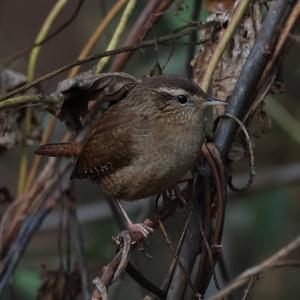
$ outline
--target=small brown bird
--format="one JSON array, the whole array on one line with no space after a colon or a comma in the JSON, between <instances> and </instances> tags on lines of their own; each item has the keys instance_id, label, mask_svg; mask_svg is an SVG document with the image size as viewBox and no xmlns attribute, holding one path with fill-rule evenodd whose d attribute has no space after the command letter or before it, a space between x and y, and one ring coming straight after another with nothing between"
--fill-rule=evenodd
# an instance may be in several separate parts
<instances>
[{"instance_id":1,"label":"small brown bird","mask_svg":"<svg viewBox=\"0 0 300 300\"><path fill-rule=\"evenodd\" d=\"M88 178L96 182L109 199L117 200L135 200L162 193L176 183L192 166L195 160L199 156L205 133L205 111L208 106L215 105L226 105L226 103L207 96L200 88L191 81L173 76L162 75L145 79L139 82L131 89L126 97L109 108L96 120L86 138L81 142L50 144L41 146L36 153L42 155L72 157L76 159L76 164L71 178ZM125 215L129 231L140 231L146 236L153 230L142 224L132 224L125 212L120 205L121 210Z\"/></svg>"}]
</instances>

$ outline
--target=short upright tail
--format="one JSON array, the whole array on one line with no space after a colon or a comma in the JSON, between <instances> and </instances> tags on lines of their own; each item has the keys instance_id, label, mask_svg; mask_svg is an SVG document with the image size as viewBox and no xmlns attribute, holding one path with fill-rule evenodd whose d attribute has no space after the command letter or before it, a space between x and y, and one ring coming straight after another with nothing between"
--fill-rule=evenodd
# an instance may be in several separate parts
<instances>
[{"instance_id":1,"label":"short upright tail","mask_svg":"<svg viewBox=\"0 0 300 300\"><path fill-rule=\"evenodd\" d=\"M59 156L70 157L78 157L82 147L81 143L77 142L73 142L69 143L63 143L47 144L40 146L36 152L35 153L39 155L50 156L54 156L61 157Z\"/></svg>"}]
</instances>

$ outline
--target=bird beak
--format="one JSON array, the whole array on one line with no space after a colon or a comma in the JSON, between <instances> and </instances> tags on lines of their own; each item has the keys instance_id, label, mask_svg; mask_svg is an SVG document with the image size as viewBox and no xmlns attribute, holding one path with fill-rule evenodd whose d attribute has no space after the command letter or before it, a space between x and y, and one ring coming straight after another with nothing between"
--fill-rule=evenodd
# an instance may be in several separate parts
<instances>
[{"instance_id":1,"label":"bird beak","mask_svg":"<svg viewBox=\"0 0 300 300\"><path fill-rule=\"evenodd\" d=\"M211 96L207 96L207 101L203 103L203 105L208 106L226 106L229 104L223 101L218 99Z\"/></svg>"}]
</instances>

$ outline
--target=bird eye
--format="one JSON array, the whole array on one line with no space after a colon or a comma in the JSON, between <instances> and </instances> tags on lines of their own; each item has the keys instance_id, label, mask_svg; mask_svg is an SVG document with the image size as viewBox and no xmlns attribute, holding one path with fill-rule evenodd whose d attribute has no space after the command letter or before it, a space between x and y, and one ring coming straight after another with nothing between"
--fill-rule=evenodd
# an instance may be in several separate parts
<instances>
[{"instance_id":1,"label":"bird eye","mask_svg":"<svg viewBox=\"0 0 300 300\"><path fill-rule=\"evenodd\" d=\"M184 104L188 101L188 98L184 95L179 95L175 98L177 99L179 103Z\"/></svg>"}]
</instances>

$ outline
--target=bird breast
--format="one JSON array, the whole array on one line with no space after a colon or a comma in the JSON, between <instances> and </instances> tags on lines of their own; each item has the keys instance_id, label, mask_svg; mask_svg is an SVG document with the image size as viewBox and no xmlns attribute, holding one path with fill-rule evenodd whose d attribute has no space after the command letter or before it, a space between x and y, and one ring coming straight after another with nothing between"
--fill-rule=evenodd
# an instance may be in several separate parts
<instances>
[{"instance_id":1,"label":"bird breast","mask_svg":"<svg viewBox=\"0 0 300 300\"><path fill-rule=\"evenodd\" d=\"M133 149L132 149L135 154L135 158L130 165L120 169L109 177L104 179L102 183L109 193L113 192L113 197L125 200L133 200L143 198L161 193L181 179L192 165L200 151L202 140L202 130L201 125L181 126L166 126L166 124L161 124L157 119L155 125L150 124L146 121L138 126L131 128L134 140Z\"/></svg>"}]
</instances>

